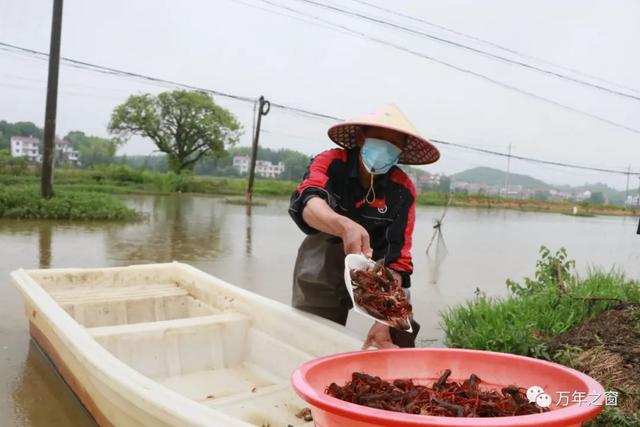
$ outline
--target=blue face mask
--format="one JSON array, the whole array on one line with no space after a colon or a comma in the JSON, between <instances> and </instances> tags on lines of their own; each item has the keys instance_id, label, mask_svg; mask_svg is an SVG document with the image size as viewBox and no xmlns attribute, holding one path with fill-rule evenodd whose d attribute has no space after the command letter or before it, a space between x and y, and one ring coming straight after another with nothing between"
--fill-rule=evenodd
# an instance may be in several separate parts
<instances>
[{"instance_id":1,"label":"blue face mask","mask_svg":"<svg viewBox=\"0 0 640 427\"><path fill-rule=\"evenodd\" d=\"M401 149L391 143L384 140L373 138L366 138L361 151L362 160L366 170L370 173L375 175L387 173L393 166L397 164L401 153Z\"/></svg>"}]
</instances>

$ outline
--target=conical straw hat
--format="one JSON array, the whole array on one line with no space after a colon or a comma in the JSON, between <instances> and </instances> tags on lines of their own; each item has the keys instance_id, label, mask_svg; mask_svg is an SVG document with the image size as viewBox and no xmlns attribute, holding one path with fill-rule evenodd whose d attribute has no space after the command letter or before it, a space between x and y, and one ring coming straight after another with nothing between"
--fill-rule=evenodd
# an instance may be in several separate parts
<instances>
[{"instance_id":1,"label":"conical straw hat","mask_svg":"<svg viewBox=\"0 0 640 427\"><path fill-rule=\"evenodd\" d=\"M341 146L348 149L357 147L356 138L357 131L361 126L376 127L393 130L407 135L407 144L400 155L399 163L416 165L419 164L429 164L438 160L440 156L438 149L428 140L422 137L401 111L393 103L382 107L366 115L332 126L328 131L328 135L332 141Z\"/></svg>"}]
</instances>

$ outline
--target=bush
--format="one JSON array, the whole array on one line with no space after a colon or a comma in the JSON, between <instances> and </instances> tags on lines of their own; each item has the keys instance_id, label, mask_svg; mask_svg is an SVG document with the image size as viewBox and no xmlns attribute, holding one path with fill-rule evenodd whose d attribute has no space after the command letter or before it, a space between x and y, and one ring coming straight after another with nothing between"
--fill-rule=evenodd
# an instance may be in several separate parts
<instances>
[{"instance_id":1,"label":"bush","mask_svg":"<svg viewBox=\"0 0 640 427\"><path fill-rule=\"evenodd\" d=\"M41 198L37 189L30 187L16 187L9 189L0 189L0 217L20 219L44 219L67 220L135 220L140 218L141 214L125 206L122 201L110 195L100 193L88 192L59 191L53 198L46 200Z\"/></svg>"},{"instance_id":2,"label":"bush","mask_svg":"<svg viewBox=\"0 0 640 427\"><path fill-rule=\"evenodd\" d=\"M11 157L9 150L0 150L0 174L21 175L25 175L29 173L30 163L26 157Z\"/></svg>"},{"instance_id":3,"label":"bush","mask_svg":"<svg viewBox=\"0 0 640 427\"><path fill-rule=\"evenodd\" d=\"M565 249L561 249L553 255L545 246L540 249L541 255L534 278L527 278L522 285L508 279L507 284L510 290L510 296L506 298L489 298L479 293L475 299L441 313L446 345L453 347L459 347L506 352L536 357L551 358L546 350L545 341L565 331L587 319L602 313L613 305L615 301L589 300L584 297L597 297L617 299L628 301L640 301L640 288L637 282L627 280L622 272L591 270L583 279L573 273L574 261L568 260Z\"/></svg>"},{"instance_id":4,"label":"bush","mask_svg":"<svg viewBox=\"0 0 640 427\"><path fill-rule=\"evenodd\" d=\"M606 407L600 415L594 419L584 423L584 427L640 427L640 410L636 415L626 414L618 408L614 407Z\"/></svg>"}]
</instances>

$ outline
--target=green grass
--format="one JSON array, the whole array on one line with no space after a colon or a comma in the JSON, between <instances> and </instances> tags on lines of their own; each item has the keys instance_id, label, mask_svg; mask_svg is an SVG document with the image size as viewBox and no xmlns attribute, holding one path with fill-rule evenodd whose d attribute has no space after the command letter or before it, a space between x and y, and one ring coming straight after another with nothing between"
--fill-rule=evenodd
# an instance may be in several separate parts
<instances>
[{"instance_id":1,"label":"green grass","mask_svg":"<svg viewBox=\"0 0 640 427\"><path fill-rule=\"evenodd\" d=\"M66 190L121 194L185 192L235 196L244 195L247 187L247 178L208 177L185 175L178 175L174 173L162 173L146 171L125 166L109 166L91 170L73 169L60 169L55 172L55 188ZM298 184L291 181L286 181L263 179L255 179L254 184L254 194L269 197L289 197ZM0 186L33 185L38 185L39 177L33 174L23 175L0 175Z\"/></svg>"},{"instance_id":2,"label":"green grass","mask_svg":"<svg viewBox=\"0 0 640 427\"><path fill-rule=\"evenodd\" d=\"M594 297L615 298L627 301L640 301L640 288L639 283L628 279L621 272L592 270L584 278L569 274L572 263L566 260L566 255L561 251L552 256L544 247L543 257L538 263L538 271L535 279L527 279L524 286L508 281L512 294L505 298L490 298L480 294L475 299L449 309L441 314L441 325L445 333L445 343L451 347L467 348L498 351L537 357L551 358L546 352L545 341L610 308L616 301L584 301L581 297ZM557 284L557 262L562 266L563 283Z\"/></svg>"},{"instance_id":3,"label":"green grass","mask_svg":"<svg viewBox=\"0 0 640 427\"><path fill-rule=\"evenodd\" d=\"M56 169L54 181L57 189L73 191L86 191L117 194L163 194L177 192L197 193L228 196L241 196L245 194L247 186L247 178L196 176L186 174L180 175L171 172L165 173L153 172L126 166L109 165L92 169ZM560 212L566 213L571 211L574 203L507 199L483 195L469 195L461 193L455 193L419 192L416 203L420 205L433 206L446 206L450 202L452 206L465 206L485 208L505 208L527 211ZM269 179L256 179L254 183L254 195L278 198L289 198L299 182ZM29 185L38 185L39 179L34 169L19 175L0 174L0 186ZM582 206L579 216L588 216L594 213L628 215L637 213L632 210L611 206Z\"/></svg>"},{"instance_id":4,"label":"green grass","mask_svg":"<svg viewBox=\"0 0 640 427\"><path fill-rule=\"evenodd\" d=\"M58 191L54 197L48 200L42 199L37 188L33 186L8 187L0 188L0 217L16 219L45 220L136 220L141 218L141 214L125 206L123 202L111 195L92 192Z\"/></svg>"},{"instance_id":5,"label":"green grass","mask_svg":"<svg viewBox=\"0 0 640 427\"><path fill-rule=\"evenodd\" d=\"M609 406L605 408L599 416L594 419L584 423L584 427L640 427L640 410L635 415L626 414L618 408Z\"/></svg>"},{"instance_id":6,"label":"green grass","mask_svg":"<svg viewBox=\"0 0 640 427\"><path fill-rule=\"evenodd\" d=\"M488 298L478 291L475 299L454 307L441 314L441 325L445 333L445 342L449 347L478 349L511 353L546 359L572 367L573 352L583 350L578 348L567 348L550 355L545 344L552 338L607 310L621 301L640 302L640 283L627 278L619 271L590 270L583 278L573 273L575 263L567 259L566 251L562 249L552 255L548 248L542 247L534 278L526 278L523 284L507 281L511 294L505 298ZM621 408L607 407L602 414L584 425L590 427L640 427L640 411L624 412ZM620 389L620 384L603 384L607 390ZM613 300L589 300L585 297L609 298Z\"/></svg>"}]
</instances>

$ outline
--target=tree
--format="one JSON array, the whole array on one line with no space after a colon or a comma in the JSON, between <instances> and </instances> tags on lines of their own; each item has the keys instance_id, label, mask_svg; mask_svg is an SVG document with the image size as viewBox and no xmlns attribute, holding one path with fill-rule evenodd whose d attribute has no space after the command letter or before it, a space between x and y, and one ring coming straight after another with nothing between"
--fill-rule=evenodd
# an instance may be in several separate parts
<instances>
[{"instance_id":1,"label":"tree","mask_svg":"<svg viewBox=\"0 0 640 427\"><path fill-rule=\"evenodd\" d=\"M533 195L533 200L542 201L547 201L549 197L549 195L548 191L544 190L536 190Z\"/></svg>"},{"instance_id":2,"label":"tree","mask_svg":"<svg viewBox=\"0 0 640 427\"><path fill-rule=\"evenodd\" d=\"M297 181L301 180L309 165L310 161L310 157L302 153L296 151L290 150L286 150L284 157L284 164L285 168L284 172L281 176L281 178L289 180Z\"/></svg>"},{"instance_id":3,"label":"tree","mask_svg":"<svg viewBox=\"0 0 640 427\"><path fill-rule=\"evenodd\" d=\"M451 190L451 180L448 176L441 175L440 179L439 184L436 190L438 192L449 193Z\"/></svg>"},{"instance_id":4,"label":"tree","mask_svg":"<svg viewBox=\"0 0 640 427\"><path fill-rule=\"evenodd\" d=\"M4 174L17 175L21 175L27 172L29 167L29 163L26 157L11 157L10 153L8 149L0 149L0 173Z\"/></svg>"},{"instance_id":5,"label":"tree","mask_svg":"<svg viewBox=\"0 0 640 427\"><path fill-rule=\"evenodd\" d=\"M98 165L112 163L118 146L121 141L114 139L109 139L86 135L83 131L71 131L65 137L79 153L79 159L82 166L87 167L94 167Z\"/></svg>"},{"instance_id":6,"label":"tree","mask_svg":"<svg viewBox=\"0 0 640 427\"><path fill-rule=\"evenodd\" d=\"M32 122L22 122L10 123L1 119L0 124L0 149L6 149L10 148L10 141L11 137L16 136L34 137L41 140L43 135L43 130L38 127Z\"/></svg>"},{"instance_id":7,"label":"tree","mask_svg":"<svg viewBox=\"0 0 640 427\"><path fill-rule=\"evenodd\" d=\"M604 194L601 192L593 192L590 197L589 202L594 205L601 205L605 204L606 200Z\"/></svg>"},{"instance_id":8,"label":"tree","mask_svg":"<svg viewBox=\"0 0 640 427\"><path fill-rule=\"evenodd\" d=\"M148 94L130 96L125 103L116 107L113 112L108 128L111 133L126 139L132 135L138 135L152 139L160 151L167 153L170 169L177 173L185 170L192 170L197 162L206 156L216 157L225 152L225 145L232 146L237 142L241 133L241 125L229 111L217 105L207 93L182 90L168 91L155 96Z\"/></svg>"}]
</instances>

